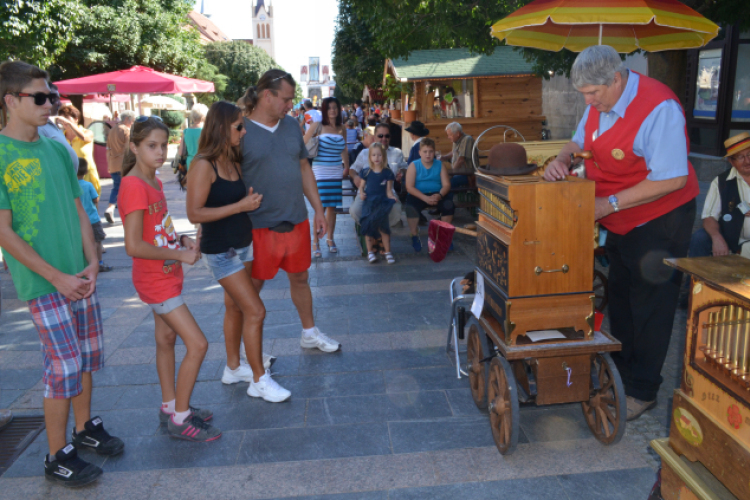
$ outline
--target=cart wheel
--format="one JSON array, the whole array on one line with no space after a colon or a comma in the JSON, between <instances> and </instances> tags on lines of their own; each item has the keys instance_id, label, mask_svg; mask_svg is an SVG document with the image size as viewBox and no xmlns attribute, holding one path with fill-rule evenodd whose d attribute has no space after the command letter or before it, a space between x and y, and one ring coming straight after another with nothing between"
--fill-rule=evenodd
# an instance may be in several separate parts
<instances>
[{"instance_id":1,"label":"cart wheel","mask_svg":"<svg viewBox=\"0 0 750 500\"><path fill-rule=\"evenodd\" d=\"M486 351L483 347L482 338L484 334L476 323L470 326L467 342L467 355L469 380L472 396L476 405L479 409L483 409L487 408L487 381L488 371L485 363L480 362L487 357Z\"/></svg>"},{"instance_id":2,"label":"cart wheel","mask_svg":"<svg viewBox=\"0 0 750 500\"><path fill-rule=\"evenodd\" d=\"M600 271L595 269L594 271L593 292L595 296L595 307L599 312L603 312L608 303L608 278Z\"/></svg>"},{"instance_id":3,"label":"cart wheel","mask_svg":"<svg viewBox=\"0 0 750 500\"><path fill-rule=\"evenodd\" d=\"M590 401L581 403L586 421L597 440L605 444L613 444L619 442L624 434L627 412L624 388L619 372L608 353L598 353L592 358L590 392Z\"/></svg>"},{"instance_id":4,"label":"cart wheel","mask_svg":"<svg viewBox=\"0 0 750 500\"><path fill-rule=\"evenodd\" d=\"M505 358L498 356L492 359L489 369L488 397L491 428L495 443L500 453L504 455L512 453L517 445L519 432L519 403L517 395L516 381L509 363Z\"/></svg>"}]
</instances>

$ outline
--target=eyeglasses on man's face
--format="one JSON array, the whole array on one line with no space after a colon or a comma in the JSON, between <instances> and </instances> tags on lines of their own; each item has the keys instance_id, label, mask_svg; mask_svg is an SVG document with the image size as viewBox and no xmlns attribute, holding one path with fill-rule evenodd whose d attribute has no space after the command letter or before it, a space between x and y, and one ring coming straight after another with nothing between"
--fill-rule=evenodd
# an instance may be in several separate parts
<instances>
[{"instance_id":1,"label":"eyeglasses on man's face","mask_svg":"<svg viewBox=\"0 0 750 500\"><path fill-rule=\"evenodd\" d=\"M39 92L31 94L27 93L19 92L9 92L9 94L18 97L30 97L34 99L34 104L37 106L43 106L48 99L50 103L53 106L60 102L60 95L55 92L47 93Z\"/></svg>"},{"instance_id":2,"label":"eyeglasses on man's face","mask_svg":"<svg viewBox=\"0 0 750 500\"><path fill-rule=\"evenodd\" d=\"M380 134L376 136L381 139L383 138L387 138L390 139L390 134Z\"/></svg>"},{"instance_id":3,"label":"eyeglasses on man's face","mask_svg":"<svg viewBox=\"0 0 750 500\"><path fill-rule=\"evenodd\" d=\"M735 155L731 157L733 161L740 162L750 162L750 152L747 153L743 155Z\"/></svg>"}]
</instances>

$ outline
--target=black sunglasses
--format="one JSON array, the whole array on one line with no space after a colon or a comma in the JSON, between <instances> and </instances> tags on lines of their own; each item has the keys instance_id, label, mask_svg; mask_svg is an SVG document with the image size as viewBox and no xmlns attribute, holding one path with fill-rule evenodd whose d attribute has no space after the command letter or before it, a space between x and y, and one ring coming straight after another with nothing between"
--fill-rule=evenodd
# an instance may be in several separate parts
<instances>
[{"instance_id":1,"label":"black sunglasses","mask_svg":"<svg viewBox=\"0 0 750 500\"><path fill-rule=\"evenodd\" d=\"M271 80L271 82L275 82L281 79L283 79L289 77L291 78L293 76L289 73L286 73L282 75Z\"/></svg>"},{"instance_id":2,"label":"black sunglasses","mask_svg":"<svg viewBox=\"0 0 750 500\"><path fill-rule=\"evenodd\" d=\"M389 138L391 137L390 134L380 134L376 136L379 138Z\"/></svg>"},{"instance_id":3,"label":"black sunglasses","mask_svg":"<svg viewBox=\"0 0 750 500\"><path fill-rule=\"evenodd\" d=\"M19 97L33 97L35 106L43 106L49 99L50 104L54 105L60 102L60 95L54 92L47 94L48 93L38 92L33 94L18 92L12 92L9 94Z\"/></svg>"},{"instance_id":4,"label":"black sunglasses","mask_svg":"<svg viewBox=\"0 0 750 500\"><path fill-rule=\"evenodd\" d=\"M233 127L237 132L241 132L243 130L244 126L244 124L242 123L239 124Z\"/></svg>"},{"instance_id":5,"label":"black sunglasses","mask_svg":"<svg viewBox=\"0 0 750 500\"><path fill-rule=\"evenodd\" d=\"M144 123L148 121L149 119L153 119L159 122L163 122L163 121L160 116L154 115L149 116L143 115L136 117L134 122L139 123Z\"/></svg>"}]
</instances>

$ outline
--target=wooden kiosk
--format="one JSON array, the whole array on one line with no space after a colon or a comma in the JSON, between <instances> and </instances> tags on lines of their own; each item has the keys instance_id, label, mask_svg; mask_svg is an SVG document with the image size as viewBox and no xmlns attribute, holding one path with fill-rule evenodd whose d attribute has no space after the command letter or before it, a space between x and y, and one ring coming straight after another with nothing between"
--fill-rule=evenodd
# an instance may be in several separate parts
<instances>
[{"instance_id":1,"label":"wooden kiosk","mask_svg":"<svg viewBox=\"0 0 750 500\"><path fill-rule=\"evenodd\" d=\"M606 444L617 443L624 434L626 415L624 388L618 371L608 353L620 350L621 344L608 334L595 329L595 296L592 289L594 252L591 229L594 225L594 182L573 177L557 182L548 182L537 176L499 177L477 173L480 201L478 225L476 283L484 282L483 313L468 320L467 369L473 398L478 408L489 408L491 428L497 448L503 455L512 452L518 440L519 402L533 402L538 405L580 402L588 425L597 439ZM531 332L556 329L563 338L533 341Z\"/></svg>"},{"instance_id":2,"label":"wooden kiosk","mask_svg":"<svg viewBox=\"0 0 750 500\"><path fill-rule=\"evenodd\" d=\"M542 114L542 79L534 74L530 63L526 62L522 55L508 46L496 47L492 55L472 55L467 49L450 49L415 51L406 59L388 59L385 64L384 77L391 75L397 80L414 88L412 94L402 93L398 111L399 118L392 117L392 121L405 129L412 120L422 121L430 130L430 137L436 141L437 150L446 153L452 150L452 145L447 138L444 130L447 124L455 121L461 124L465 133L476 139L484 130L499 123L505 124L519 131L527 141L541 140L542 126L545 118ZM457 105L448 112L438 112L434 104L443 95L446 88L452 88ZM409 134L402 131L402 148L407 154L412 144ZM496 143L503 142L500 132L496 137L488 137Z\"/></svg>"},{"instance_id":3,"label":"wooden kiosk","mask_svg":"<svg viewBox=\"0 0 750 500\"><path fill-rule=\"evenodd\" d=\"M662 458L662 495L665 500L722 499L736 498L750 500L750 260L737 255L720 257L666 259L666 264L690 275L691 281L683 370L680 388L675 390L669 439L652 441L652 446Z\"/></svg>"}]
</instances>

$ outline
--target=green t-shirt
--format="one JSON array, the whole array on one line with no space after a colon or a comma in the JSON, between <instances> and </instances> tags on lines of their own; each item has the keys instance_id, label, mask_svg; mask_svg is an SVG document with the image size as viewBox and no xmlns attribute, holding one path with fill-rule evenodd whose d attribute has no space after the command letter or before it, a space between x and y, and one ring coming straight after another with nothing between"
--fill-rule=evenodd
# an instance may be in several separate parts
<instances>
[{"instance_id":1,"label":"green t-shirt","mask_svg":"<svg viewBox=\"0 0 750 500\"><path fill-rule=\"evenodd\" d=\"M0 135L0 210L12 210L12 229L25 241L49 264L64 273L75 274L83 270L86 264L83 248L80 224L75 201L82 193L74 172L71 159L63 145L44 137L34 142L19 141ZM19 299L27 301L57 291L52 284L16 260L7 251L3 250Z\"/></svg>"}]
</instances>

